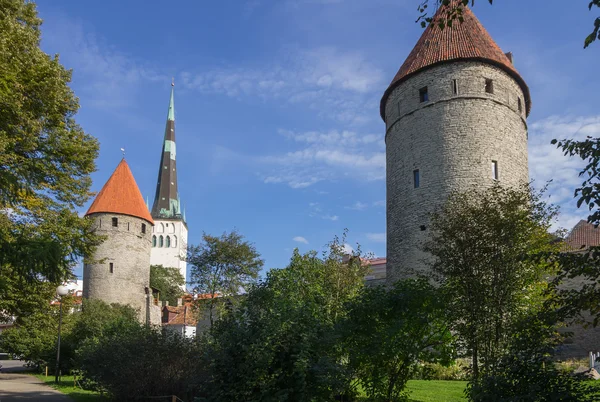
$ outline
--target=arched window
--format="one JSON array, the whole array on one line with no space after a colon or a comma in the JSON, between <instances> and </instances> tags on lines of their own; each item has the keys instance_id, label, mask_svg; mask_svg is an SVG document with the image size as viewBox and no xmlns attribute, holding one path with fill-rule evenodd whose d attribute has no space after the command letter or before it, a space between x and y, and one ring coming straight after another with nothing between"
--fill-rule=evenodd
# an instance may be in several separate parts
<instances>
[{"instance_id":1,"label":"arched window","mask_svg":"<svg viewBox=\"0 0 600 402\"><path fill-rule=\"evenodd\" d=\"M153 235L152 240L152 247L156 247L157 243L157 239L155 235Z\"/></svg>"},{"instance_id":2,"label":"arched window","mask_svg":"<svg viewBox=\"0 0 600 402\"><path fill-rule=\"evenodd\" d=\"M164 239L162 235L159 238L159 247L163 247L163 245Z\"/></svg>"},{"instance_id":3,"label":"arched window","mask_svg":"<svg viewBox=\"0 0 600 402\"><path fill-rule=\"evenodd\" d=\"M175 233L175 225L173 224L171 224L169 228L169 232L171 233Z\"/></svg>"},{"instance_id":4,"label":"arched window","mask_svg":"<svg viewBox=\"0 0 600 402\"><path fill-rule=\"evenodd\" d=\"M160 223L157 228L157 232L159 233L163 233L164 231L164 224L162 223Z\"/></svg>"},{"instance_id":5,"label":"arched window","mask_svg":"<svg viewBox=\"0 0 600 402\"><path fill-rule=\"evenodd\" d=\"M173 243L172 241L173 247L177 247L177 236L173 236Z\"/></svg>"},{"instance_id":6,"label":"arched window","mask_svg":"<svg viewBox=\"0 0 600 402\"><path fill-rule=\"evenodd\" d=\"M171 247L171 243L170 238L169 236L166 236L166 247Z\"/></svg>"}]
</instances>

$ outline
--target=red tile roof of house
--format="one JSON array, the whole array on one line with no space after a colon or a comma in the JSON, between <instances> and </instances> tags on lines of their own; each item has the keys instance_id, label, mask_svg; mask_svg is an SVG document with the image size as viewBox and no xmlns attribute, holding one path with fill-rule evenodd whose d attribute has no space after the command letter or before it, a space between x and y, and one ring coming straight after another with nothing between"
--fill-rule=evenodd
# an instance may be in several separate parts
<instances>
[{"instance_id":1,"label":"red tile roof of house","mask_svg":"<svg viewBox=\"0 0 600 402\"><path fill-rule=\"evenodd\" d=\"M193 307L191 302L187 302L180 306L165 306L163 309L175 314L175 315L166 322L163 323L163 325L183 325L196 326L197 324L196 312L193 311ZM167 316L171 317L171 313Z\"/></svg>"},{"instance_id":2,"label":"red tile roof of house","mask_svg":"<svg viewBox=\"0 0 600 402\"><path fill-rule=\"evenodd\" d=\"M600 246L600 228L598 228L584 220L581 220L576 224L568 235L565 240L568 251L582 251L595 246Z\"/></svg>"},{"instance_id":3,"label":"red tile roof of house","mask_svg":"<svg viewBox=\"0 0 600 402\"><path fill-rule=\"evenodd\" d=\"M502 69L512 76L521 85L525 98L527 116L531 108L531 100L528 87L513 65L511 61L495 42L467 5L462 10L463 22L454 19L452 27L439 28L436 22L441 18L446 18L449 11L447 6L441 6L433 18L433 22L428 26L385 92L381 100L380 107L381 116L385 121L385 105L388 97L395 88L411 76L423 70L446 62L464 60L482 61L496 66Z\"/></svg>"},{"instance_id":4,"label":"red tile roof of house","mask_svg":"<svg viewBox=\"0 0 600 402\"><path fill-rule=\"evenodd\" d=\"M131 171L125 159L123 158L113 173L97 196L85 215L87 216L96 213L109 213L122 214L137 217L145 220L153 224L155 224L145 203Z\"/></svg>"}]
</instances>

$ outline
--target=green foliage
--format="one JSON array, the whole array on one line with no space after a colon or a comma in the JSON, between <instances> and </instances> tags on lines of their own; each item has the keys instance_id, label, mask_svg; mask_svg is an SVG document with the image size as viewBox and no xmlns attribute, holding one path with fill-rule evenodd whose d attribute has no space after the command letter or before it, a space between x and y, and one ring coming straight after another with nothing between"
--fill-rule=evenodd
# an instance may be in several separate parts
<instances>
[{"instance_id":1,"label":"green foliage","mask_svg":"<svg viewBox=\"0 0 600 402\"><path fill-rule=\"evenodd\" d=\"M90 173L94 171L98 147L96 139L84 132L76 123L74 117L79 107L77 99L68 85L72 74L60 64L58 56L50 57L40 49L40 23L34 3L21 0L0 0L0 312L10 315L14 313L13 292L16 287L43 279L57 284L71 275L71 267L78 258L91 252L98 239L88 231L91 223L79 217L76 208L87 202L91 182Z\"/></svg>"},{"instance_id":2,"label":"green foliage","mask_svg":"<svg viewBox=\"0 0 600 402\"><path fill-rule=\"evenodd\" d=\"M451 335L445 319L444 303L436 289L424 279L399 281L390 290L380 287L364 289L361 295L352 302L347 318L342 324L341 332L349 366L361 387L372 401L395 401L404 399L406 383L416 370L420 361L450 363L453 352Z\"/></svg>"},{"instance_id":3,"label":"green foliage","mask_svg":"<svg viewBox=\"0 0 600 402\"><path fill-rule=\"evenodd\" d=\"M557 291L562 313L566 319L584 322L582 312L586 311L591 314L593 326L599 325L600 319L600 247L590 247L583 250L568 250L572 252L555 253L548 257L554 259L561 268L560 272L554 279L552 285ZM575 191L574 195L577 200L577 207L587 206L589 213L588 222L596 226L600 225L600 138L588 137L584 140L552 140L552 144L556 144L563 151L566 156L576 156L582 159L585 165L578 175L583 178L582 184ZM560 287L561 282L577 277L584 286L578 289Z\"/></svg>"},{"instance_id":4,"label":"green foliage","mask_svg":"<svg viewBox=\"0 0 600 402\"><path fill-rule=\"evenodd\" d=\"M74 306L72 297L66 295L63 299L63 309L61 331L61 368L64 373L76 366L75 357L76 351L86 342L93 342L104 334L122 330L129 327L138 325L136 312L131 307L114 304L110 306L100 300L84 300L82 311L72 312ZM20 317L13 328L7 330L0 334L0 348L14 354L31 363L38 368L45 366L55 368L58 330L59 306L50 304L51 297L45 301L45 307L29 315Z\"/></svg>"},{"instance_id":5,"label":"green foliage","mask_svg":"<svg viewBox=\"0 0 600 402\"><path fill-rule=\"evenodd\" d=\"M559 370L552 360L552 355L557 345L561 342L561 338L555 331L557 320L556 314L547 312L540 312L539 314L528 316L514 326L514 333L510 340L510 344L494 371L486 372L481 379L473 381L468 385L467 392L470 400L486 402L517 401L578 401L582 402L596 400L600 395L580 376L575 376L570 373Z\"/></svg>"},{"instance_id":6,"label":"green foliage","mask_svg":"<svg viewBox=\"0 0 600 402\"><path fill-rule=\"evenodd\" d=\"M150 286L154 289L158 289L160 296L160 300L168 301L172 305L177 305L177 299L183 295L183 292L181 287L185 285L185 281L178 268L163 267L162 265L152 265L150 268Z\"/></svg>"},{"instance_id":7,"label":"green foliage","mask_svg":"<svg viewBox=\"0 0 600 402\"><path fill-rule=\"evenodd\" d=\"M329 401L348 386L347 375L341 363L342 353L336 342L336 323L345 316L347 303L356 298L362 288L367 268L360 260L360 248L349 259L344 256L343 248L344 240L336 238L320 259L315 251L302 255L296 249L287 268L270 270L265 280L251 288L239 306L216 323L208 340L209 362L208 370L213 378L206 389L211 401L230 401L234 400L253 401Z\"/></svg>"},{"instance_id":8,"label":"green foliage","mask_svg":"<svg viewBox=\"0 0 600 402\"><path fill-rule=\"evenodd\" d=\"M419 380L431 380L454 381L465 381L469 379L468 373L469 369L469 364L463 359L459 359L448 365L444 365L439 363L421 363L417 368L417 369L412 376L412 379Z\"/></svg>"},{"instance_id":9,"label":"green foliage","mask_svg":"<svg viewBox=\"0 0 600 402\"><path fill-rule=\"evenodd\" d=\"M219 302L226 299L230 302L236 300L230 297L236 295L242 290L248 288L255 282L264 263L253 244L245 240L243 235L234 230L230 233L223 233L220 238L204 233L202 243L196 246L192 245L188 249L187 261L191 264L191 284L195 293L211 295L211 297L199 300L201 307L208 310L211 326L213 325L213 316Z\"/></svg>"},{"instance_id":10,"label":"green foliage","mask_svg":"<svg viewBox=\"0 0 600 402\"><path fill-rule=\"evenodd\" d=\"M455 21L462 23L464 18L462 16L464 8L468 5L475 6L475 0L421 0L418 7L419 16L417 20L424 29L428 24L435 23L442 29L446 27L451 27ZM585 39L584 44L584 48L586 48L597 39L600 39L600 16L594 20L594 26L592 31ZM443 5L447 6L451 5L445 15L438 20L433 21L433 16L435 12L430 13L428 9L432 3L434 10ZM590 0L588 7L590 11L595 7L600 7L600 0ZM493 4L493 0L488 0L489 4Z\"/></svg>"},{"instance_id":11,"label":"green foliage","mask_svg":"<svg viewBox=\"0 0 600 402\"><path fill-rule=\"evenodd\" d=\"M79 350L81 369L84 377L108 393L116 401L142 401L155 396L175 395L185 400L189 400L200 393L199 386L205 372L198 342L166 329L162 331L139 325L129 327L103 335L92 342L88 342Z\"/></svg>"},{"instance_id":12,"label":"green foliage","mask_svg":"<svg viewBox=\"0 0 600 402\"><path fill-rule=\"evenodd\" d=\"M553 245L553 236L548 233L555 211L549 207L527 188L515 189L496 186L488 189L453 195L439 212L433 215L431 221L431 236L424 249L434 258L430 261L435 280L439 282L441 291L446 295L448 316L466 354L473 359L473 376L478 377L480 363L486 371L492 369L508 344L513 324L525 314L540 308L547 288L544 276L556 270L552 263L534 258L540 253L556 250L557 245Z\"/></svg>"}]
</instances>

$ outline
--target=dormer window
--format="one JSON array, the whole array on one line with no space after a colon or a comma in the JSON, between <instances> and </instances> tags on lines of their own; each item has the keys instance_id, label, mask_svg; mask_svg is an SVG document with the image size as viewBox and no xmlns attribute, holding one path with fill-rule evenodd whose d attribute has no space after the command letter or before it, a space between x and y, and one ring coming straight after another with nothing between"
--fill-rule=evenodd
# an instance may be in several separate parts
<instances>
[{"instance_id":1,"label":"dormer window","mask_svg":"<svg viewBox=\"0 0 600 402\"><path fill-rule=\"evenodd\" d=\"M419 95L420 101L421 103L426 102L429 100L428 93L428 87L424 87L419 90Z\"/></svg>"},{"instance_id":2,"label":"dormer window","mask_svg":"<svg viewBox=\"0 0 600 402\"><path fill-rule=\"evenodd\" d=\"M494 92L494 89L493 80L491 79L486 79L485 84L485 92L491 94L495 93Z\"/></svg>"}]
</instances>

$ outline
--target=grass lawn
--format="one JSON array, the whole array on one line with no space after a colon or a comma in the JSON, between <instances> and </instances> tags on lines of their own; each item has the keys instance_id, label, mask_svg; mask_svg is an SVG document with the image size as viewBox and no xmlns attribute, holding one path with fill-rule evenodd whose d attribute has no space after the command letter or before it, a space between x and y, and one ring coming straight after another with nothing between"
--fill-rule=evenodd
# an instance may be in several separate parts
<instances>
[{"instance_id":1,"label":"grass lawn","mask_svg":"<svg viewBox=\"0 0 600 402\"><path fill-rule=\"evenodd\" d=\"M467 382L465 381L452 381L430 380L409 380L407 386L407 390L411 392L409 397L411 401L425 402L432 401L448 402L465 401L464 392Z\"/></svg>"},{"instance_id":2,"label":"grass lawn","mask_svg":"<svg viewBox=\"0 0 600 402\"><path fill-rule=\"evenodd\" d=\"M84 390L74 386L74 376L62 376L59 384L54 384L54 376L49 376L47 377L42 374L36 374L35 376L53 388L67 395L76 402L99 402L108 401L108 399L93 391Z\"/></svg>"}]
</instances>

